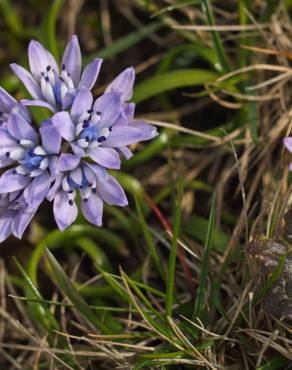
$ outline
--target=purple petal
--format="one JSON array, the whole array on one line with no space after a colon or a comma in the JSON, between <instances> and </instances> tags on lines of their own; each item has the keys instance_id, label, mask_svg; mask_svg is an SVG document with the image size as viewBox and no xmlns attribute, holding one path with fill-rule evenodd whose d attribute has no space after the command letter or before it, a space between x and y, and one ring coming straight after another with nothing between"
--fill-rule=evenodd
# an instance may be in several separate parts
<instances>
[{"instance_id":1,"label":"purple petal","mask_svg":"<svg viewBox=\"0 0 292 370\"><path fill-rule=\"evenodd\" d=\"M93 110L95 111L99 111L101 114L101 121L99 127L110 127L116 121L120 114L121 99L120 98L119 94L111 92L103 95L98 98L95 102L93 106Z\"/></svg>"},{"instance_id":2,"label":"purple petal","mask_svg":"<svg viewBox=\"0 0 292 370\"><path fill-rule=\"evenodd\" d=\"M121 97L122 101L126 101L130 100L133 94L133 87L135 79L135 71L133 67L129 67L116 77L112 83L106 88L105 93L112 92L112 91L121 94Z\"/></svg>"},{"instance_id":3,"label":"purple petal","mask_svg":"<svg viewBox=\"0 0 292 370\"><path fill-rule=\"evenodd\" d=\"M80 82L78 86L78 89L86 88L89 90L91 90L95 83L99 73L101 65L103 60L98 58L95 58L91 63L86 66L82 74Z\"/></svg>"},{"instance_id":4,"label":"purple petal","mask_svg":"<svg viewBox=\"0 0 292 370\"><path fill-rule=\"evenodd\" d=\"M95 148L89 148L87 152L90 158L98 164L107 168L115 169L119 169L121 164L119 155L117 151L111 148L105 148L97 147Z\"/></svg>"},{"instance_id":5,"label":"purple petal","mask_svg":"<svg viewBox=\"0 0 292 370\"><path fill-rule=\"evenodd\" d=\"M103 201L100 198L97 194L91 193L87 201L82 200L81 203L81 209L84 216L88 221L97 226L102 226Z\"/></svg>"},{"instance_id":6,"label":"purple petal","mask_svg":"<svg viewBox=\"0 0 292 370\"><path fill-rule=\"evenodd\" d=\"M16 75L22 82L34 100L35 99L43 99L43 95L42 93L39 85L32 75L25 69L22 67L14 63L10 64L10 66L13 71Z\"/></svg>"},{"instance_id":7,"label":"purple petal","mask_svg":"<svg viewBox=\"0 0 292 370\"><path fill-rule=\"evenodd\" d=\"M292 153L292 137L285 137L283 140L283 142L286 147L289 151L290 152Z\"/></svg>"},{"instance_id":8,"label":"purple petal","mask_svg":"<svg viewBox=\"0 0 292 370\"><path fill-rule=\"evenodd\" d=\"M8 166L14 162L15 161L11 159L6 157L5 155L3 156L4 155L0 155L0 168L2 168Z\"/></svg>"},{"instance_id":9,"label":"purple petal","mask_svg":"<svg viewBox=\"0 0 292 370\"><path fill-rule=\"evenodd\" d=\"M49 166L48 166L51 176L51 180L53 181L55 180L58 173L59 172L58 169L57 164L58 166L58 157L55 155L49 157Z\"/></svg>"},{"instance_id":10,"label":"purple petal","mask_svg":"<svg viewBox=\"0 0 292 370\"><path fill-rule=\"evenodd\" d=\"M31 179L31 178L19 174L15 174L13 169L9 169L1 175L0 180L0 194L8 193L23 189L25 187L30 183Z\"/></svg>"},{"instance_id":11,"label":"purple petal","mask_svg":"<svg viewBox=\"0 0 292 370\"><path fill-rule=\"evenodd\" d=\"M51 119L54 126L58 131L61 136L68 141L73 141L75 137L75 127L68 112L64 111L55 114Z\"/></svg>"},{"instance_id":12,"label":"purple petal","mask_svg":"<svg viewBox=\"0 0 292 370\"><path fill-rule=\"evenodd\" d=\"M112 130L109 136L106 141L104 141L102 145L105 147L121 147L136 143L142 141L150 139L157 135L156 127L148 125L142 129L138 128L133 125L128 125L126 126L113 126Z\"/></svg>"},{"instance_id":13,"label":"purple petal","mask_svg":"<svg viewBox=\"0 0 292 370\"><path fill-rule=\"evenodd\" d=\"M78 39L76 35L72 35L71 39L67 45L63 56L62 63L62 67L63 65L65 66L65 70L69 73L76 88L80 80L81 68L81 53L79 44Z\"/></svg>"},{"instance_id":14,"label":"purple petal","mask_svg":"<svg viewBox=\"0 0 292 370\"><path fill-rule=\"evenodd\" d=\"M125 105L124 103L123 111L129 122L131 122L132 121L134 117L135 107L135 103L126 103Z\"/></svg>"},{"instance_id":15,"label":"purple petal","mask_svg":"<svg viewBox=\"0 0 292 370\"><path fill-rule=\"evenodd\" d=\"M128 161L133 155L132 151L126 147L120 147L118 148L119 150L124 156Z\"/></svg>"},{"instance_id":16,"label":"purple petal","mask_svg":"<svg viewBox=\"0 0 292 370\"><path fill-rule=\"evenodd\" d=\"M143 132L144 138L143 140L148 140L153 138L157 136L158 135L157 128L154 126L145 122L146 121L140 121L136 120L132 123L131 127L137 128Z\"/></svg>"},{"instance_id":17,"label":"purple petal","mask_svg":"<svg viewBox=\"0 0 292 370\"><path fill-rule=\"evenodd\" d=\"M17 103L15 99L7 92L1 87L0 88L0 110L7 113L11 111L11 110L16 104Z\"/></svg>"},{"instance_id":18,"label":"purple petal","mask_svg":"<svg viewBox=\"0 0 292 370\"><path fill-rule=\"evenodd\" d=\"M78 212L78 209L75 202L74 201L69 203L67 193L63 192L65 191L61 191L55 194L53 210L54 212L54 216L57 224L60 230L62 231L72 224L75 220L77 216Z\"/></svg>"},{"instance_id":19,"label":"purple petal","mask_svg":"<svg viewBox=\"0 0 292 370\"><path fill-rule=\"evenodd\" d=\"M89 168L89 171L93 172L99 182L103 182L108 180L109 176L105 168L95 164L86 163L84 167L85 170L85 174L86 176L86 172Z\"/></svg>"},{"instance_id":20,"label":"purple petal","mask_svg":"<svg viewBox=\"0 0 292 370\"><path fill-rule=\"evenodd\" d=\"M6 129L1 129L0 127L0 148L11 147L15 147L17 145L16 141L9 133Z\"/></svg>"},{"instance_id":21,"label":"purple petal","mask_svg":"<svg viewBox=\"0 0 292 370\"><path fill-rule=\"evenodd\" d=\"M40 175L34 178L30 184L26 187L23 193L25 200L28 204L29 205L34 208L37 208L40 204L45 198L50 188L51 182L51 178L48 172L44 170L43 174Z\"/></svg>"},{"instance_id":22,"label":"purple petal","mask_svg":"<svg viewBox=\"0 0 292 370\"><path fill-rule=\"evenodd\" d=\"M38 41L32 40L29 45L28 49L28 53L30 69L34 77L38 79L40 78L42 72L45 72L47 67L49 66L58 74L59 72L57 64L54 58L51 53L44 48Z\"/></svg>"},{"instance_id":23,"label":"purple petal","mask_svg":"<svg viewBox=\"0 0 292 370\"><path fill-rule=\"evenodd\" d=\"M93 99L92 95L90 91L86 89L81 89L77 94L72 105L71 110L71 114L72 120L76 125L78 122L80 117L86 113L92 107Z\"/></svg>"},{"instance_id":24,"label":"purple petal","mask_svg":"<svg viewBox=\"0 0 292 370\"><path fill-rule=\"evenodd\" d=\"M80 157L84 157L87 156L85 151L77 144L76 145L73 141L71 144L71 147L74 154Z\"/></svg>"},{"instance_id":25,"label":"purple petal","mask_svg":"<svg viewBox=\"0 0 292 370\"><path fill-rule=\"evenodd\" d=\"M68 154L62 153L59 158L58 165L59 172L60 171L69 171L74 169L79 165L80 161L80 157L73 154Z\"/></svg>"},{"instance_id":26,"label":"purple petal","mask_svg":"<svg viewBox=\"0 0 292 370\"><path fill-rule=\"evenodd\" d=\"M4 241L11 233L11 227L12 223L15 213L14 211L7 210L1 215L0 220L0 243Z\"/></svg>"},{"instance_id":27,"label":"purple petal","mask_svg":"<svg viewBox=\"0 0 292 370\"><path fill-rule=\"evenodd\" d=\"M56 193L60 188L63 177L63 174L57 173L55 179L54 183L51 187L47 195L47 199L50 201L52 201L54 198Z\"/></svg>"},{"instance_id":28,"label":"purple petal","mask_svg":"<svg viewBox=\"0 0 292 370\"><path fill-rule=\"evenodd\" d=\"M122 188L115 178L112 176L108 176L108 180L103 182L99 182L98 185L98 192L102 199L107 203L111 205L124 206L128 205L128 202L125 194Z\"/></svg>"},{"instance_id":29,"label":"purple petal","mask_svg":"<svg viewBox=\"0 0 292 370\"><path fill-rule=\"evenodd\" d=\"M42 141L42 145L45 150L48 154L58 154L60 150L62 138L57 129L52 125L47 125L42 127L41 127L39 131L40 131Z\"/></svg>"},{"instance_id":30,"label":"purple petal","mask_svg":"<svg viewBox=\"0 0 292 370\"><path fill-rule=\"evenodd\" d=\"M35 106L47 108L54 113L56 112L56 108L51 104L45 101L41 100L34 100L22 99L21 102L24 106Z\"/></svg>"},{"instance_id":31,"label":"purple petal","mask_svg":"<svg viewBox=\"0 0 292 370\"><path fill-rule=\"evenodd\" d=\"M26 139L36 143L38 142L38 138L36 133L32 126L19 114L15 113L11 113L8 118L7 124L7 128L9 132L9 134L13 136L16 140Z\"/></svg>"},{"instance_id":32,"label":"purple petal","mask_svg":"<svg viewBox=\"0 0 292 370\"><path fill-rule=\"evenodd\" d=\"M62 104L62 110L67 110L72 104L76 96L77 92L77 90L75 89L69 89L64 98Z\"/></svg>"},{"instance_id":33,"label":"purple petal","mask_svg":"<svg viewBox=\"0 0 292 370\"><path fill-rule=\"evenodd\" d=\"M21 239L25 230L29 224L31 220L35 214L37 210L38 209L34 209L28 208L30 209L24 209L19 211L17 215L14 219L12 225L12 232L14 236L20 239Z\"/></svg>"}]
</instances>

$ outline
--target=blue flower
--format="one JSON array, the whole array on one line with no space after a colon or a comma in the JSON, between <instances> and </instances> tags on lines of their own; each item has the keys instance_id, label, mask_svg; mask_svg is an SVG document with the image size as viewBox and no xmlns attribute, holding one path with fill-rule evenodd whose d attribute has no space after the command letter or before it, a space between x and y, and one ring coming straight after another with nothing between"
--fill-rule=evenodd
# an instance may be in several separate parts
<instances>
[{"instance_id":1,"label":"blue flower","mask_svg":"<svg viewBox=\"0 0 292 370\"><path fill-rule=\"evenodd\" d=\"M61 144L61 137L55 128L51 126L45 126L40 129L40 134L37 133L26 119L19 113L15 112L11 112L8 116L5 127L0 128L0 167L10 167L0 176L0 194L2 205L2 210L0 220L0 225L4 223L6 227L0 228L0 241L5 240L9 227L14 231L17 227L19 232L11 231L16 235L20 237L29 223L23 220L31 219L40 205L47 195L52 182L55 178L57 169L56 163ZM16 219L19 219L19 224L13 226ZM14 220L10 220L11 216Z\"/></svg>"},{"instance_id":2,"label":"blue flower","mask_svg":"<svg viewBox=\"0 0 292 370\"><path fill-rule=\"evenodd\" d=\"M80 209L86 219L91 223L98 226L102 226L103 202L122 207L128 204L127 198L121 186L113 176L109 175L107 169L120 169L121 165L120 154L129 159L133 154L128 146L146 140L154 138L158 133L155 127L143 121L134 119L135 104L131 102L136 71L131 67L126 69L109 85L101 96L94 100L90 90L96 81L102 61L98 58L91 62L81 74L81 55L77 37L73 35L65 50L60 71L53 56L37 41L31 41L29 45L29 61L31 73L16 64L11 65L12 69L25 85L34 100L23 100L19 103L0 87L0 168L5 169L0 178L0 242L12 234L20 238L42 202L46 199L53 202L54 217L60 230L64 230L75 221L78 213L78 204L75 199L80 199ZM26 106L42 106L50 109L53 113L46 121L42 122L38 131L32 127L31 116Z\"/></svg>"},{"instance_id":3,"label":"blue flower","mask_svg":"<svg viewBox=\"0 0 292 370\"><path fill-rule=\"evenodd\" d=\"M38 41L32 40L29 45L28 50L28 55L31 74L22 67L14 63L10 65L13 71L23 83L34 100L23 100L23 105L30 105L46 107L54 112L70 107L76 94L79 89L84 88L91 89L95 83L102 63L102 59L96 58L89 64L85 68L81 75L81 52L77 36L73 35L71 39L67 45L63 56L60 70L53 55L41 45Z\"/></svg>"},{"instance_id":4,"label":"blue flower","mask_svg":"<svg viewBox=\"0 0 292 370\"><path fill-rule=\"evenodd\" d=\"M72 105L70 113L66 111L58 112L51 119L53 125L64 139L70 143L72 151L77 158L81 158L88 157L98 164L106 168L115 169L119 169L121 164L119 152L124 154L128 158L132 155L131 151L126 147L129 145L154 138L157 134L156 128L142 121L137 121L133 120L134 112L134 103L129 103L124 99L129 99L132 95L132 88L134 80L134 72L133 68L128 68L117 77L108 87L103 95L102 95L93 102L93 97L89 90L83 89L78 92ZM123 80L123 85L119 82Z\"/></svg>"}]
</instances>

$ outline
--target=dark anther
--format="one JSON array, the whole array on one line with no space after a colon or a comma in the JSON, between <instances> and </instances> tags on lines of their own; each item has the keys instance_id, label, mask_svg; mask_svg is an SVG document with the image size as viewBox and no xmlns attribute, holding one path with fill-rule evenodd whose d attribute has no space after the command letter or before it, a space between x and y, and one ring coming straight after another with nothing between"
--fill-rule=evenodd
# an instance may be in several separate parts
<instances>
[{"instance_id":1,"label":"dark anther","mask_svg":"<svg viewBox=\"0 0 292 370\"><path fill-rule=\"evenodd\" d=\"M1 110L0 112L0 116L3 116L3 112Z\"/></svg>"},{"instance_id":2,"label":"dark anther","mask_svg":"<svg viewBox=\"0 0 292 370\"><path fill-rule=\"evenodd\" d=\"M8 159L10 156L10 152L6 152L5 155Z\"/></svg>"},{"instance_id":3,"label":"dark anther","mask_svg":"<svg viewBox=\"0 0 292 370\"><path fill-rule=\"evenodd\" d=\"M109 131L111 132L112 131L112 127L109 127Z\"/></svg>"},{"instance_id":4,"label":"dark anther","mask_svg":"<svg viewBox=\"0 0 292 370\"><path fill-rule=\"evenodd\" d=\"M87 128L89 125L89 121L85 120L84 120L83 124L83 128Z\"/></svg>"},{"instance_id":5,"label":"dark anther","mask_svg":"<svg viewBox=\"0 0 292 370\"><path fill-rule=\"evenodd\" d=\"M88 141L89 143L89 137L87 135L85 139L87 143Z\"/></svg>"},{"instance_id":6,"label":"dark anther","mask_svg":"<svg viewBox=\"0 0 292 370\"><path fill-rule=\"evenodd\" d=\"M101 136L97 138L97 142L100 143L104 142L105 140L106 142L106 137L105 136Z\"/></svg>"},{"instance_id":7,"label":"dark anther","mask_svg":"<svg viewBox=\"0 0 292 370\"><path fill-rule=\"evenodd\" d=\"M62 70L65 70L65 64L62 64Z\"/></svg>"},{"instance_id":8,"label":"dark anther","mask_svg":"<svg viewBox=\"0 0 292 370\"><path fill-rule=\"evenodd\" d=\"M100 111L96 111L95 113L100 116L102 113Z\"/></svg>"},{"instance_id":9,"label":"dark anther","mask_svg":"<svg viewBox=\"0 0 292 370\"><path fill-rule=\"evenodd\" d=\"M85 203L89 201L87 200L89 199L85 198L83 200Z\"/></svg>"},{"instance_id":10,"label":"dark anther","mask_svg":"<svg viewBox=\"0 0 292 370\"><path fill-rule=\"evenodd\" d=\"M49 64L46 68L47 71L49 72L51 70L51 66Z\"/></svg>"},{"instance_id":11,"label":"dark anther","mask_svg":"<svg viewBox=\"0 0 292 370\"><path fill-rule=\"evenodd\" d=\"M63 82L64 82L64 79L61 77L58 78Z\"/></svg>"},{"instance_id":12,"label":"dark anther","mask_svg":"<svg viewBox=\"0 0 292 370\"><path fill-rule=\"evenodd\" d=\"M13 173L14 175L18 173L17 172L15 169L12 171L12 175Z\"/></svg>"},{"instance_id":13,"label":"dark anther","mask_svg":"<svg viewBox=\"0 0 292 370\"><path fill-rule=\"evenodd\" d=\"M93 183L88 183L88 186L91 187L93 186Z\"/></svg>"},{"instance_id":14,"label":"dark anther","mask_svg":"<svg viewBox=\"0 0 292 370\"><path fill-rule=\"evenodd\" d=\"M20 144L20 140L18 138L17 140L17 144Z\"/></svg>"},{"instance_id":15,"label":"dark anther","mask_svg":"<svg viewBox=\"0 0 292 370\"><path fill-rule=\"evenodd\" d=\"M82 189L83 187L83 185L80 185L79 188Z\"/></svg>"},{"instance_id":16,"label":"dark anther","mask_svg":"<svg viewBox=\"0 0 292 370\"><path fill-rule=\"evenodd\" d=\"M91 190L93 191L91 192L96 193L96 189L95 188Z\"/></svg>"},{"instance_id":17,"label":"dark anther","mask_svg":"<svg viewBox=\"0 0 292 370\"><path fill-rule=\"evenodd\" d=\"M49 82L49 77L47 75L45 78L46 83L47 82Z\"/></svg>"},{"instance_id":18,"label":"dark anther","mask_svg":"<svg viewBox=\"0 0 292 370\"><path fill-rule=\"evenodd\" d=\"M90 109L86 112L89 114L91 114L93 111L93 109Z\"/></svg>"},{"instance_id":19,"label":"dark anther","mask_svg":"<svg viewBox=\"0 0 292 370\"><path fill-rule=\"evenodd\" d=\"M68 202L71 207L73 204L73 200L71 198Z\"/></svg>"},{"instance_id":20,"label":"dark anther","mask_svg":"<svg viewBox=\"0 0 292 370\"><path fill-rule=\"evenodd\" d=\"M44 76L44 72L41 72L41 76Z\"/></svg>"},{"instance_id":21,"label":"dark anther","mask_svg":"<svg viewBox=\"0 0 292 370\"><path fill-rule=\"evenodd\" d=\"M71 189L67 192L71 194L73 193L73 189Z\"/></svg>"}]
</instances>

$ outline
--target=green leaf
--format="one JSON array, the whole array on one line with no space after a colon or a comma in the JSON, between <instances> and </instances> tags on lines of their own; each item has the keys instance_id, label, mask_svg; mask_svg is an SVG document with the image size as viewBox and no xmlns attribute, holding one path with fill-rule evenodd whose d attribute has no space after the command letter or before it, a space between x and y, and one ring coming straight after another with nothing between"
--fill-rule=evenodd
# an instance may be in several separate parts
<instances>
[{"instance_id":1,"label":"green leaf","mask_svg":"<svg viewBox=\"0 0 292 370\"><path fill-rule=\"evenodd\" d=\"M181 209L182 187L182 183L178 183L178 193L174 200L175 204L174 209L174 217L173 234L171 244L171 248L168 261L167 287L166 306L165 310L167 316L171 316L172 314L174 296L175 286L175 275L177 252L177 241L179 237L180 228L181 224Z\"/></svg>"},{"instance_id":2,"label":"green leaf","mask_svg":"<svg viewBox=\"0 0 292 370\"><path fill-rule=\"evenodd\" d=\"M165 277L164 268L161 259L153 242L152 237L150 233L144 217L141 205L139 200L137 196L135 196L135 199L136 207L140 223L147 243L151 257L152 257L154 263L162 278L165 282Z\"/></svg>"},{"instance_id":3,"label":"green leaf","mask_svg":"<svg viewBox=\"0 0 292 370\"><path fill-rule=\"evenodd\" d=\"M64 293L69 299L76 309L82 314L84 318L92 323L96 327L105 333L108 333L108 330L104 323L98 320L97 316L93 312L82 296L74 286L64 271L61 266L50 251L46 248L46 255L48 259L54 277L56 281L57 285Z\"/></svg>"},{"instance_id":4,"label":"green leaf","mask_svg":"<svg viewBox=\"0 0 292 370\"><path fill-rule=\"evenodd\" d=\"M215 193L213 196L211 209L209 218L207 234L202 259L202 265L201 270L196 297L193 315L193 319L197 318L202 319L204 311L205 299L205 290L207 277L208 273L209 259L212 247L212 242L214 234L215 216Z\"/></svg>"},{"instance_id":5,"label":"green leaf","mask_svg":"<svg viewBox=\"0 0 292 370\"><path fill-rule=\"evenodd\" d=\"M33 302L35 303L29 303L28 307L32 317L35 322L42 327L46 331L50 331L54 329L58 330L59 326L54 317L51 313L48 307L48 304L39 303ZM43 299L40 293L24 269L15 257L14 261L18 269L22 275L25 283L24 288L26 298L30 299L34 299L42 301Z\"/></svg>"},{"instance_id":6,"label":"green leaf","mask_svg":"<svg viewBox=\"0 0 292 370\"><path fill-rule=\"evenodd\" d=\"M215 80L219 75L209 70L201 69L184 69L167 72L169 73L160 74L148 79L137 85L134 91L133 102L138 103L152 97L167 91L183 87L192 86L196 86L211 82Z\"/></svg>"},{"instance_id":7,"label":"green leaf","mask_svg":"<svg viewBox=\"0 0 292 370\"><path fill-rule=\"evenodd\" d=\"M213 30L211 32L213 40L214 47L217 53L218 61L220 66L221 71L226 73L230 71L231 69L228 59L225 53L221 38L218 31ZM209 0L202 0L202 9L206 16L206 23L211 26L215 26L216 25L213 13L210 2Z\"/></svg>"}]
</instances>

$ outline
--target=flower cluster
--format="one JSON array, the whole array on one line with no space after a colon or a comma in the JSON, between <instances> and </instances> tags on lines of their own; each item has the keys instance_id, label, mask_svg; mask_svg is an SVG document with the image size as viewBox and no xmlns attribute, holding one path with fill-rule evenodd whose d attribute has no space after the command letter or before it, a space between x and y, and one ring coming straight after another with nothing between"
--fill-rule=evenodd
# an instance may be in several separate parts
<instances>
[{"instance_id":1,"label":"flower cluster","mask_svg":"<svg viewBox=\"0 0 292 370\"><path fill-rule=\"evenodd\" d=\"M31 95L31 100L25 99L18 102L0 87L0 165L4 170L0 178L0 242L12 234L20 238L42 202L46 199L53 202L54 216L59 229L63 230L74 222L78 213L77 199L80 200L80 208L85 218L94 225L102 226L103 201L112 205L123 206L127 205L127 198L122 188L115 178L108 173L107 169L119 169L121 165L120 154L129 159L132 155L129 145L154 138L157 134L155 127L142 121L134 120L135 104L131 102L135 73L133 68L127 68L107 87L103 95L94 100L91 92L98 75L103 60L96 58L81 71L81 53L77 37L73 35L65 50L60 70L51 53L38 42L33 40L29 43L28 54L30 72L15 63L11 64L12 69ZM28 106L39 106L48 108L51 112L50 118L43 121L37 131L33 126Z\"/></svg>"}]
</instances>

